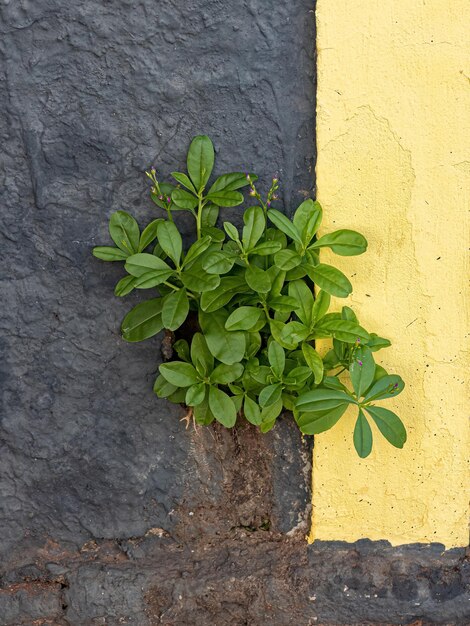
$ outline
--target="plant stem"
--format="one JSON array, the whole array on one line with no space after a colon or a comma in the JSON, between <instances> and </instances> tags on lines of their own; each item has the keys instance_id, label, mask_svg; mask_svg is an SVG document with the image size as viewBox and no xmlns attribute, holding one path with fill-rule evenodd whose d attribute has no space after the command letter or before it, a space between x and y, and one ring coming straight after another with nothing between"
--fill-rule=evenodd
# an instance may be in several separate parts
<instances>
[{"instance_id":1,"label":"plant stem","mask_svg":"<svg viewBox=\"0 0 470 626\"><path fill-rule=\"evenodd\" d=\"M198 209L196 216L197 240L201 239L202 219L202 213L203 203L202 198L203 197L199 196Z\"/></svg>"},{"instance_id":2,"label":"plant stem","mask_svg":"<svg viewBox=\"0 0 470 626\"><path fill-rule=\"evenodd\" d=\"M262 301L261 303L265 312L268 321L272 320L269 314L269 309L266 303Z\"/></svg>"},{"instance_id":3,"label":"plant stem","mask_svg":"<svg viewBox=\"0 0 470 626\"><path fill-rule=\"evenodd\" d=\"M167 281L164 281L163 284L168 287L171 288L176 291L179 291L180 288L172 284Z\"/></svg>"}]
</instances>

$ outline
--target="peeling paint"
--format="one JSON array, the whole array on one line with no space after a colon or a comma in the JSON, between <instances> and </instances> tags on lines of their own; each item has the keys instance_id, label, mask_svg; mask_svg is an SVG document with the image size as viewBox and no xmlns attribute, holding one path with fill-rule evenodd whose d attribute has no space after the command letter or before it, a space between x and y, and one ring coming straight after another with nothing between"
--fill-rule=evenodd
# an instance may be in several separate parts
<instances>
[{"instance_id":1,"label":"peeling paint","mask_svg":"<svg viewBox=\"0 0 470 626\"><path fill-rule=\"evenodd\" d=\"M468 156L470 92L464 77L469 74L470 47L466 26L470 17L470 5L464 0L447 3L366 2L354 0L317 1L318 54L317 161L318 198L326 209L325 232L341 226L363 232L370 242L367 255L350 258L334 257L334 263L350 277L355 291L348 302L366 327L392 339L393 347L378 354L382 366L401 373L408 384L403 394L392 405L406 423L409 439L402 452L381 441L379 433L374 430L374 451L367 460L359 460L352 448L353 414L347 415L333 430L315 438L313 481L313 525L310 539L355 541L360 538L388 539L392 544L442 542L447 548L467 545L468 539L469 362L468 253L470 242L468 209L470 182Z\"/></svg>"}]
</instances>

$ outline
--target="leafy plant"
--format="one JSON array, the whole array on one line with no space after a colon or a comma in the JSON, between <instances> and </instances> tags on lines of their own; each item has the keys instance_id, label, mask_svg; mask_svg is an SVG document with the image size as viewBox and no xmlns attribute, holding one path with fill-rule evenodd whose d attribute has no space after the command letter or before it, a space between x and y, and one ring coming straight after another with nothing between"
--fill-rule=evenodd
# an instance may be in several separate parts
<instances>
[{"instance_id":1,"label":"leafy plant","mask_svg":"<svg viewBox=\"0 0 470 626\"><path fill-rule=\"evenodd\" d=\"M406 441L406 431L397 414L374 403L396 396L405 386L400 376L390 374L374 361L374 353L390 345L389 341L364 329L351 308L343 306L341 312L329 312L331 297L346 298L352 291L351 281L338 269L320 261L321 248L327 247L342 257L365 253L368 241L359 233L344 228L317 238L323 212L319 203L310 199L303 201L291 219L270 205L277 199L278 179L274 178L265 199L258 193L255 174L237 172L221 175L209 185L214 163L214 148L207 135L193 138L187 156L187 173L172 172L176 184L158 182L154 168L147 175L151 181L151 200L167 214L150 222L141 233L135 218L121 210L112 215L108 229L116 247L94 247L93 254L101 260L123 262L127 273L115 286L115 295L122 297L135 290L152 289L152 298L136 305L122 321L122 336L129 342L143 341L165 329L176 335L173 349L179 359L161 364L153 390L160 397L186 406L197 423L206 425L216 420L230 429L242 416L265 433L271 429L284 408L292 412L302 434L316 435L333 427L351 405L358 411L352 440L360 457L367 457L372 449L371 421L391 444L401 449ZM242 231L226 220L219 228L219 208L239 206L244 202L243 187L249 187L249 197L256 203L244 210ZM186 249L174 219L178 211L188 211L195 217L196 238ZM323 357L315 348L315 339L332 339L332 348Z\"/></svg>"}]
</instances>

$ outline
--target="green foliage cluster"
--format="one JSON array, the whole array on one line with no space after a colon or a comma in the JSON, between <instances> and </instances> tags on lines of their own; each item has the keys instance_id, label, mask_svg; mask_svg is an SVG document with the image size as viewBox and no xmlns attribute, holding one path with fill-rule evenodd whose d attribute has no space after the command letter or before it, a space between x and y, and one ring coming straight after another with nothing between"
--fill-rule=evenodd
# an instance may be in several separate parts
<instances>
[{"instance_id":1,"label":"green foliage cluster","mask_svg":"<svg viewBox=\"0 0 470 626\"><path fill-rule=\"evenodd\" d=\"M177 333L174 349L179 359L162 364L153 389L158 396L188 406L197 423L206 425L216 420L230 429L242 417L265 432L271 430L283 409L291 410L301 432L307 435L320 434L335 425L351 404L358 410L353 437L358 456L367 457L372 449L371 421L391 444L401 449L406 441L406 430L396 414L374 403L398 395L405 385L399 376L390 374L374 361L374 353L390 345L389 341L364 329L351 308L343 306L341 312L329 312L331 297L346 298L352 291L351 283L339 269L320 261L320 250L325 247L342 256L360 255L367 250L367 240L355 231L343 229L317 237L323 211L318 202L308 199L295 210L292 220L272 207L280 183L275 177L264 200L256 187L256 175L238 172L221 175L209 185L214 163L214 147L207 135L193 138L187 156L187 173L171 173L177 184L158 182L154 168L147 175L151 181L151 198L167 215L150 222L141 233L135 218L121 210L111 216L109 230L116 247L95 247L92 254L105 261L122 261L127 274L116 284L115 295L124 296L135 290L152 289L153 297L136 305L122 322L122 336L129 342L143 341L165 329ZM255 203L244 211L242 232L229 222L223 222L223 229L218 226L219 208L239 206L245 201L240 190L249 186L249 196ZM189 211L195 218L196 238L186 251L174 217L176 211ZM331 338L333 347L322 357L314 347L315 340ZM187 340L181 336L189 318L193 318L193 330Z\"/></svg>"}]
</instances>

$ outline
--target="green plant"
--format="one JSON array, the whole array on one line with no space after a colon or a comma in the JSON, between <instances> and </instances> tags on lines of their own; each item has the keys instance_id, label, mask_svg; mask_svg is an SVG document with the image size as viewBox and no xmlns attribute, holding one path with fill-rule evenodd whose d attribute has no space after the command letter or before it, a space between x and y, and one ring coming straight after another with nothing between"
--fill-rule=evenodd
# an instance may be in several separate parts
<instances>
[{"instance_id":1,"label":"green plant","mask_svg":"<svg viewBox=\"0 0 470 626\"><path fill-rule=\"evenodd\" d=\"M331 296L345 298L353 291L349 279L335 267L320 262L320 250L326 246L339 255L349 256L364 253L368 243L360 233L343 229L316 238L323 214L320 204L308 198L295 210L292 220L271 207L280 183L274 178L265 200L257 190L255 174L236 172L220 176L208 186L214 163L213 144L206 135L193 138L187 156L187 173L173 172L177 185L158 182L154 168L147 175L151 181L151 199L167 216L151 221L141 233L135 218L121 210L111 216L109 230L116 247L95 247L92 254L105 261L123 261L127 274L116 285L115 294L123 297L135 289L158 289L154 297L135 306L122 321L122 336L133 343L154 336L163 329L176 334L173 348L179 359L162 364L153 389L158 396L185 405L198 424L210 424L214 419L230 429L242 415L264 433L272 429L283 408L292 412L301 432L310 436L330 429L352 404L358 411L353 443L360 457L367 457L373 445L369 417L393 446L403 447L407 435L401 420L391 411L374 403L398 395L404 388L403 380L375 363L373 353L390 345L389 341L363 329L351 307L343 306L341 312L329 312ZM223 222L223 230L217 226L220 207L235 207L245 202L240 189L249 186L249 195L257 204L244 210L242 233L230 222ZM196 238L186 251L174 218L177 211L189 211L196 219ZM314 340L332 338L332 348L322 357L315 349Z\"/></svg>"}]
</instances>

